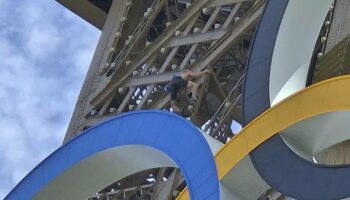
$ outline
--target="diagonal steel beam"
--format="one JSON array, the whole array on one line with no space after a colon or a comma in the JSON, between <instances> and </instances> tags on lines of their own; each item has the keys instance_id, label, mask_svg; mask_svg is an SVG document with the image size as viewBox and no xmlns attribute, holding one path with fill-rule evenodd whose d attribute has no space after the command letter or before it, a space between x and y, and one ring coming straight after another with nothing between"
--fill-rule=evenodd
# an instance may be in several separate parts
<instances>
[{"instance_id":1,"label":"diagonal steel beam","mask_svg":"<svg viewBox=\"0 0 350 200\"><path fill-rule=\"evenodd\" d=\"M137 49L139 43L145 40L146 37L151 27L154 20L158 15L162 9L165 5L166 0L156 0L158 1L154 1L151 7L155 7L155 9L148 18L141 19L145 21L139 23L135 30L134 29L133 35L135 35L135 40L134 38L129 46L125 45L123 50L120 55L121 55L121 57L118 64L124 63L126 59L127 59L131 52L134 52L135 49Z\"/></svg>"},{"instance_id":2,"label":"diagonal steel beam","mask_svg":"<svg viewBox=\"0 0 350 200\"><path fill-rule=\"evenodd\" d=\"M180 46L189 45L197 43L207 42L210 41L217 40L224 36L227 31L222 29L220 30L216 30L208 32L202 33L197 33L186 36L178 37L172 39L165 47L167 48L172 47L176 47Z\"/></svg>"},{"instance_id":3,"label":"diagonal steel beam","mask_svg":"<svg viewBox=\"0 0 350 200\"><path fill-rule=\"evenodd\" d=\"M224 29L228 28L230 24L231 24L234 19L235 16L240 8L242 4L243 3L236 3L234 7L225 21L222 28Z\"/></svg>"},{"instance_id":4,"label":"diagonal steel beam","mask_svg":"<svg viewBox=\"0 0 350 200\"><path fill-rule=\"evenodd\" d=\"M118 114L122 112L123 112L123 111L128 104L132 96L136 90L138 88L134 87L131 87L121 103L118 108L117 111ZM146 64L141 73L141 76L145 75L152 64L152 63L155 58L156 57L152 58L150 62Z\"/></svg>"},{"instance_id":5,"label":"diagonal steel beam","mask_svg":"<svg viewBox=\"0 0 350 200\"><path fill-rule=\"evenodd\" d=\"M132 96L136 90L136 87L130 87L129 91L128 92L125 96L123 100L119 106L117 110L117 113L121 113L125 108L128 104Z\"/></svg>"},{"instance_id":6,"label":"diagonal steel beam","mask_svg":"<svg viewBox=\"0 0 350 200\"><path fill-rule=\"evenodd\" d=\"M107 113L107 109L108 109L114 97L114 96L113 92L107 99L104 103L100 109L98 113L99 116L101 116Z\"/></svg>"}]
</instances>

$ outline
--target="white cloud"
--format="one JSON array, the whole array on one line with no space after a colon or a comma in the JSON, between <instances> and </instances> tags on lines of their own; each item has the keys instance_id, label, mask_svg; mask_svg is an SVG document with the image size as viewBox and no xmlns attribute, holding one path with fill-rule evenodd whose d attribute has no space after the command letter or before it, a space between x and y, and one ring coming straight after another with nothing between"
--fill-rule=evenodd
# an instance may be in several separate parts
<instances>
[{"instance_id":1,"label":"white cloud","mask_svg":"<svg viewBox=\"0 0 350 200\"><path fill-rule=\"evenodd\" d=\"M47 55L54 53L55 50L59 48L59 43L63 39L59 37L58 32L55 27L49 26L41 27L43 26L37 26L28 30L28 37L26 40L25 44L25 48L27 52L32 58L41 59L46 58Z\"/></svg>"},{"instance_id":2,"label":"white cloud","mask_svg":"<svg viewBox=\"0 0 350 200\"><path fill-rule=\"evenodd\" d=\"M0 165L0 200L4 197L26 174L51 152L58 148L62 141L84 78L88 68L99 35L99 31L54 1L40 0L34 3L30 0L16 1L8 1L0 0L0 6L2 10L0 14L0 138L0 157L2 161Z\"/></svg>"}]
</instances>

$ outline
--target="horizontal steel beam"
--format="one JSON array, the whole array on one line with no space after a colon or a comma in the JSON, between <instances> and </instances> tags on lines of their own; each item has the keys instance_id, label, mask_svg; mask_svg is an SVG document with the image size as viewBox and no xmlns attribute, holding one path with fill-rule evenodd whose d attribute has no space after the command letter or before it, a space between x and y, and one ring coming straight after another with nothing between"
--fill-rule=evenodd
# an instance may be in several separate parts
<instances>
[{"instance_id":1,"label":"horizontal steel beam","mask_svg":"<svg viewBox=\"0 0 350 200\"><path fill-rule=\"evenodd\" d=\"M251 0L214 0L210 2L207 7L208 7L208 8L221 6L234 4L236 3L248 1L253 1ZM184 3L183 4L187 3L191 3L191 0L179 0L176 2L180 3Z\"/></svg>"},{"instance_id":2,"label":"horizontal steel beam","mask_svg":"<svg viewBox=\"0 0 350 200\"><path fill-rule=\"evenodd\" d=\"M231 5L237 3L249 1L253 1L251 0L213 0L215 1L210 1L212 2L208 3L208 7L215 7L227 5Z\"/></svg>"},{"instance_id":3,"label":"horizontal steel beam","mask_svg":"<svg viewBox=\"0 0 350 200\"><path fill-rule=\"evenodd\" d=\"M177 73L175 72L166 72L164 73L151 75L143 76L136 76L128 79L121 84L120 87L124 87L139 86L146 85L157 84L166 82L170 81L173 75Z\"/></svg>"},{"instance_id":4,"label":"horizontal steel beam","mask_svg":"<svg viewBox=\"0 0 350 200\"><path fill-rule=\"evenodd\" d=\"M218 30L202 33L197 33L186 36L178 37L174 38L167 43L166 48L193 44L197 43L201 43L210 41L217 40L224 36L226 34L227 30L224 30L220 29L222 30Z\"/></svg>"},{"instance_id":5,"label":"horizontal steel beam","mask_svg":"<svg viewBox=\"0 0 350 200\"><path fill-rule=\"evenodd\" d=\"M99 116L97 115L93 116L89 116L89 118L87 118L84 122L84 127L80 127L82 128L91 127L96 125L96 124L106 120L114 115L110 114L105 114L107 115ZM84 130L79 130L82 131Z\"/></svg>"}]
</instances>

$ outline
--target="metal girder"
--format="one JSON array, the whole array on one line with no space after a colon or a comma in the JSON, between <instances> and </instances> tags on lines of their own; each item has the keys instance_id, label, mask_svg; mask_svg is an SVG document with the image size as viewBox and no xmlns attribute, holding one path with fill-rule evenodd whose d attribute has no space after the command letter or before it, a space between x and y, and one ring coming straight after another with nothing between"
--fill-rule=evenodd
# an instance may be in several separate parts
<instances>
[{"instance_id":1,"label":"metal girder","mask_svg":"<svg viewBox=\"0 0 350 200\"><path fill-rule=\"evenodd\" d=\"M103 121L107 119L112 116L114 115L107 114L106 115L100 116L91 116L85 120L84 125L84 127L82 127L80 131L84 130L82 129L85 127L91 127L97 124L98 123Z\"/></svg>"},{"instance_id":2,"label":"metal girder","mask_svg":"<svg viewBox=\"0 0 350 200\"><path fill-rule=\"evenodd\" d=\"M189 45L197 43L201 43L210 41L217 40L224 36L227 31L222 29L220 30L216 30L208 32L202 33L197 33L186 36L178 37L172 39L165 47L167 48L172 47L176 47L180 46Z\"/></svg>"},{"instance_id":3,"label":"metal girder","mask_svg":"<svg viewBox=\"0 0 350 200\"><path fill-rule=\"evenodd\" d=\"M133 41L129 46L125 45L123 50L124 52L124 56L123 54L120 63L123 63L130 53L135 50L135 48L140 42L146 38L148 32L151 27L154 20L162 9L164 7L165 3L168 0L157 0L159 1L154 1L153 4L158 4L155 9L156 10L152 11L150 16L146 18L146 17L142 20L145 20L144 23L139 23L132 34L135 35L135 39L131 40ZM156 6L154 5L150 6L152 7Z\"/></svg>"},{"instance_id":4,"label":"metal girder","mask_svg":"<svg viewBox=\"0 0 350 200\"><path fill-rule=\"evenodd\" d=\"M203 101L205 97L208 92L208 88L211 81L212 81L211 76L212 75L205 75L205 76L200 78L203 80L199 81L201 83L200 87L197 92L197 101L195 105L193 107L190 118L193 124L200 126L202 121L203 120L198 120L201 118L200 115L200 110L203 105Z\"/></svg>"},{"instance_id":5,"label":"metal girder","mask_svg":"<svg viewBox=\"0 0 350 200\"><path fill-rule=\"evenodd\" d=\"M154 103L148 108L152 109L156 109L158 110L163 109L170 100L170 94L165 94L167 95L162 95L158 97L158 98L154 100Z\"/></svg>"},{"instance_id":6,"label":"metal girder","mask_svg":"<svg viewBox=\"0 0 350 200\"><path fill-rule=\"evenodd\" d=\"M162 186L161 182L163 181L163 177L166 170L166 168L162 168L158 170L160 171L159 172L157 176L156 181L154 185L154 188L151 196L151 200L156 200L157 196L157 195L160 191L163 188L159 186Z\"/></svg>"},{"instance_id":7,"label":"metal girder","mask_svg":"<svg viewBox=\"0 0 350 200\"><path fill-rule=\"evenodd\" d=\"M253 0L215 0L211 2L208 5L208 7L215 7L227 5L238 3L242 2L251 1Z\"/></svg>"},{"instance_id":8,"label":"metal girder","mask_svg":"<svg viewBox=\"0 0 350 200\"><path fill-rule=\"evenodd\" d=\"M213 87L215 87L215 92L213 92L219 94L217 95L224 99L227 95L227 92L220 86L219 81L216 74L212 71L211 76L212 79L214 84L213 83Z\"/></svg>"},{"instance_id":9,"label":"metal girder","mask_svg":"<svg viewBox=\"0 0 350 200\"><path fill-rule=\"evenodd\" d=\"M210 2L207 6L208 8L227 5L243 2L248 1L254 1L252 0L214 0ZM191 3L191 0L178 0L179 3Z\"/></svg>"},{"instance_id":10,"label":"metal girder","mask_svg":"<svg viewBox=\"0 0 350 200\"><path fill-rule=\"evenodd\" d=\"M234 19L235 14L236 15L242 4L241 2L236 4L235 4L234 8L232 10L224 23L222 27L224 29L228 28L231 23Z\"/></svg>"},{"instance_id":11,"label":"metal girder","mask_svg":"<svg viewBox=\"0 0 350 200\"><path fill-rule=\"evenodd\" d=\"M201 32L203 33L208 31L210 27L214 22L221 9L221 7L219 6L215 8L215 9L206 23Z\"/></svg>"},{"instance_id":12,"label":"metal girder","mask_svg":"<svg viewBox=\"0 0 350 200\"><path fill-rule=\"evenodd\" d=\"M101 116L105 114L106 114L107 110L109 107L114 97L114 96L115 95L111 94L104 103L100 109L98 113L99 116Z\"/></svg>"},{"instance_id":13,"label":"metal girder","mask_svg":"<svg viewBox=\"0 0 350 200\"><path fill-rule=\"evenodd\" d=\"M244 75L241 76L241 77L236 83L220 106L211 118L204 129L205 132L209 131L209 135L215 138L220 137L221 141L225 143L228 136L228 131L227 129L229 128L232 121L233 120L240 122L240 113L238 108L237 110L237 106L239 105L241 94L239 93L242 86ZM220 136L220 132L222 135Z\"/></svg>"},{"instance_id":14,"label":"metal girder","mask_svg":"<svg viewBox=\"0 0 350 200\"><path fill-rule=\"evenodd\" d=\"M132 96L136 89L135 87L131 87L128 92L124 98L122 102L119 106L117 110L117 113L121 113L125 108L128 104Z\"/></svg>"},{"instance_id":15,"label":"metal girder","mask_svg":"<svg viewBox=\"0 0 350 200\"><path fill-rule=\"evenodd\" d=\"M146 37L149 30L154 20L158 14L164 6L166 0L157 0L152 3L152 6L156 8L155 9L148 18L144 18L142 22L144 22L137 25L132 34L136 35L135 36L130 45L127 46L125 45L114 60L111 59L115 56L113 56L113 51L109 53L107 60L107 64L108 63L114 62L114 64L117 69L117 63L114 61L119 58L119 64L126 62L126 60L131 52L135 50L138 46L137 44ZM106 97L105 101L98 105L92 107L93 110L97 110L98 107L102 106L98 115L105 114L108 108L109 108L109 103L107 103L112 101L114 96L115 96L115 90L113 93L113 91ZM99 87L95 90L98 91L102 89L110 80L111 79L105 78L107 79L101 79L103 80L99 83ZM89 115L90 109L86 109L84 113L85 118ZM117 39L116 38L114 44L113 48L118 49L117 43ZM127 7L126 9L128 10L131 8Z\"/></svg>"},{"instance_id":16,"label":"metal girder","mask_svg":"<svg viewBox=\"0 0 350 200\"><path fill-rule=\"evenodd\" d=\"M240 35L245 33L245 31L255 23L262 10L260 6L256 8L257 11L251 15L247 15L246 17L243 17L241 22L238 28L233 28L232 32L228 33L231 35L225 37L224 40L222 39L216 43L217 47L216 50L220 51L212 51L211 50L212 54L206 55L206 59L203 61L194 63L190 68L194 71L197 70L199 71L205 67L207 63L212 63L209 58L214 58L223 51L225 51L225 45L233 41L237 41ZM150 85L169 81L175 72L167 72L163 73L154 75L144 76L135 77L127 79L124 83L122 83L121 87L125 87L145 85ZM170 100L170 95L162 95L158 96L154 99L152 104L148 108L158 109L162 109ZM152 91L150 90L146 92L147 97L142 99L143 105ZM101 120L93 119L89 119L89 124L93 124ZM240 113L236 110L235 108L235 113ZM138 109L142 108L139 105ZM153 89L152 86L150 89Z\"/></svg>"},{"instance_id":17,"label":"metal girder","mask_svg":"<svg viewBox=\"0 0 350 200\"><path fill-rule=\"evenodd\" d=\"M213 49L205 55L203 60L196 62L188 68L195 72L199 72L200 71L207 66L215 63L226 50L238 41L241 34L243 34L256 23L258 19L262 12L263 7L259 7L257 11L243 18L235 24L230 32L226 33L224 38L220 39L215 45L218 47L210 49ZM166 72L160 74L145 76L134 77L123 82L119 87L126 87L142 85L147 85L161 83L166 82L171 80L171 77L177 72Z\"/></svg>"},{"instance_id":18,"label":"metal girder","mask_svg":"<svg viewBox=\"0 0 350 200\"><path fill-rule=\"evenodd\" d=\"M155 55L165 44L173 35L175 31L179 30L186 23L193 18L193 16L211 0L200 0L202 1L197 1L190 6L174 23L168 27L162 35L155 40L149 48L147 48L141 53L139 55L130 66L125 66L121 65L118 69L112 76L111 80L102 91L96 93L98 94L90 100L90 103L95 106L100 105L108 96L113 90L119 86L121 82L122 82L135 70L140 66L147 62L149 58Z\"/></svg>"},{"instance_id":19,"label":"metal girder","mask_svg":"<svg viewBox=\"0 0 350 200\"><path fill-rule=\"evenodd\" d=\"M230 119L233 119L230 117L235 109L236 109L237 103L239 100L241 95L239 95L236 100L237 101L231 102L230 102L231 104L229 108L225 110L225 112L224 116L220 119L218 124L210 134L210 136L215 137L218 133L223 125L227 123L232 123L227 121Z\"/></svg>"},{"instance_id":20,"label":"metal girder","mask_svg":"<svg viewBox=\"0 0 350 200\"><path fill-rule=\"evenodd\" d=\"M99 40L89 68L83 84L70 122L64 139L63 143L65 143L71 138L75 135L79 133L81 127L84 126L84 115L86 110L91 111L89 102L90 94L96 89L97 85L96 83L101 79L97 76L99 69L106 60L107 54L106 49L108 49L112 43L113 31L121 31L124 23L120 20L115 20L121 18L126 15L128 9L126 5L126 0L119 0L112 3L112 9L116 12L112 12L108 15L104 25L104 31L102 32Z\"/></svg>"},{"instance_id":21,"label":"metal girder","mask_svg":"<svg viewBox=\"0 0 350 200\"><path fill-rule=\"evenodd\" d=\"M170 21L171 19L171 15L169 9L169 2L167 1L166 0L165 9L167 21Z\"/></svg>"},{"instance_id":22,"label":"metal girder","mask_svg":"<svg viewBox=\"0 0 350 200\"><path fill-rule=\"evenodd\" d=\"M200 81L201 83L200 87L197 92L197 101L194 107L191 117L197 115L198 111L199 111L201 104L203 101L203 99L207 92L209 84L211 80L211 76L212 75L208 74L200 78L203 79Z\"/></svg>"},{"instance_id":23,"label":"metal girder","mask_svg":"<svg viewBox=\"0 0 350 200\"><path fill-rule=\"evenodd\" d=\"M132 96L133 95L137 88L135 87L131 87L128 92L124 98L122 102L119 106L117 110L117 112L118 114L122 112L128 104ZM155 58L156 57L153 57L150 62L147 63L142 70L141 75L142 76L144 76L146 74L152 63Z\"/></svg>"},{"instance_id":24,"label":"metal girder","mask_svg":"<svg viewBox=\"0 0 350 200\"><path fill-rule=\"evenodd\" d=\"M212 50L205 55L204 54L204 59L200 61L195 63L188 68L195 72L201 71L204 68L216 62L223 54L227 49L239 40L239 36L244 33L256 23L263 10L262 1L252 9L255 12L250 13L239 21L233 26L232 32L227 33L227 35L215 44L215 48L212 47ZM171 77L176 73L171 71L170 73L166 73L157 75L156 77L152 77L152 79L142 80L145 81L150 81L153 83L147 83L150 84L159 83L163 82L170 81ZM170 99L170 95L168 93L165 97L161 97L154 101L150 108L155 109L161 109L168 103ZM159 80L161 82L155 82ZM168 78L168 80L165 79Z\"/></svg>"},{"instance_id":25,"label":"metal girder","mask_svg":"<svg viewBox=\"0 0 350 200\"><path fill-rule=\"evenodd\" d=\"M91 199L95 199L108 200L111 198L120 197L120 195L123 195L122 199L123 197L123 200L125 195L128 191L130 194L128 195L133 195L136 191L144 189L144 190L152 188L154 185L154 183L151 183L147 184L134 187L118 190L102 193L97 194L95 197L89 198L89 200Z\"/></svg>"},{"instance_id":26,"label":"metal girder","mask_svg":"<svg viewBox=\"0 0 350 200\"><path fill-rule=\"evenodd\" d=\"M107 13L95 5L90 1L82 0L77 0L73 1L67 0L55 0L58 2L88 22L100 30L102 30L105 22L106 21Z\"/></svg>"},{"instance_id":27,"label":"metal girder","mask_svg":"<svg viewBox=\"0 0 350 200\"><path fill-rule=\"evenodd\" d=\"M215 9L206 23L201 32L202 33L204 33L208 31L210 27L214 22L216 18L220 11L221 7L216 7ZM190 49L181 63L179 69L184 69L191 57L196 50L198 46L198 44L193 44Z\"/></svg>"},{"instance_id":28,"label":"metal girder","mask_svg":"<svg viewBox=\"0 0 350 200\"><path fill-rule=\"evenodd\" d=\"M178 51L179 47L174 47L176 48L173 48L166 58L158 72L159 73L166 71L166 70L175 57L175 56ZM146 92L145 94L136 108L137 110L141 109L148 98L152 93L152 92L155 87L155 85L152 85L148 87ZM186 27L183 34L185 37L190 32L193 26L197 20L197 17L194 17Z\"/></svg>"},{"instance_id":29,"label":"metal girder","mask_svg":"<svg viewBox=\"0 0 350 200\"><path fill-rule=\"evenodd\" d=\"M152 93L152 92L156 86L154 85L152 85L148 87L146 92L141 100L137 105L136 110L138 110L142 109L145 103L148 98Z\"/></svg>"},{"instance_id":30,"label":"metal girder","mask_svg":"<svg viewBox=\"0 0 350 200\"><path fill-rule=\"evenodd\" d=\"M167 181L161 182L157 182L160 184L155 184L154 189L151 200L171 200L173 191L175 190L181 180L181 174L179 170L180 169L175 168L171 174L168 178Z\"/></svg>"},{"instance_id":31,"label":"metal girder","mask_svg":"<svg viewBox=\"0 0 350 200\"><path fill-rule=\"evenodd\" d=\"M194 44L194 46L193 44L187 53L185 57L181 63L179 69L182 70L184 69L191 57L196 50L198 45L199 44Z\"/></svg>"},{"instance_id":32,"label":"metal girder","mask_svg":"<svg viewBox=\"0 0 350 200\"><path fill-rule=\"evenodd\" d=\"M232 28L232 31L228 32L223 38L216 42L215 46L212 46L207 54L203 56L205 58L204 59L196 63L192 66L190 66L191 70L195 72L199 72L200 71L206 67L213 64L225 53L228 48L232 47L232 45L239 41L240 35L245 32L249 29L255 24L256 24L262 12L263 8L264 7L260 5L255 12L252 13L243 18L234 24Z\"/></svg>"},{"instance_id":33,"label":"metal girder","mask_svg":"<svg viewBox=\"0 0 350 200\"><path fill-rule=\"evenodd\" d=\"M217 16L220 10L220 7L219 7L217 8L216 8L209 18L201 32L203 33L207 32L209 28L212 24ZM165 71L171 60L173 60L174 57L178 50L178 47L174 47L171 52L163 64L162 68L158 71L161 73ZM153 85L149 87L145 95L137 107L137 109L141 109L143 106L145 102L151 93L155 86L156 85ZM196 18L189 23L185 29L184 34L183 32L184 37L186 37L188 33L189 33L196 21ZM188 60L192 54L190 49L180 66L180 69L183 69L184 64L182 63L187 63L186 59ZM193 45L191 48L192 49Z\"/></svg>"},{"instance_id":34,"label":"metal girder","mask_svg":"<svg viewBox=\"0 0 350 200\"><path fill-rule=\"evenodd\" d=\"M247 17L235 23L239 25L233 26L233 31L228 33L223 37L225 40L221 41L223 42L217 41L220 45L209 54L205 59L198 63L198 61L194 67L190 66L193 72L199 71L209 64L212 64L219 59L222 54L231 44L239 39L239 35L254 24L257 20L261 13L262 8L259 6L258 10ZM115 81L111 81L114 86L108 87L104 90L91 101L91 102L95 108L98 105L107 97L110 92L122 82L122 80L125 80L129 73L123 73L124 75L121 80ZM165 81L164 79L159 82L169 81L173 74L169 75L171 76L166 76ZM126 86L131 86L135 85L133 81L130 85L130 79L126 79L129 84ZM118 87L126 87L123 84ZM142 81L142 85L145 85L145 82ZM158 82L152 82L155 83L160 83ZM152 84L151 82L147 84ZM225 36L228 35L226 38ZM143 63L138 63L141 64Z\"/></svg>"}]
</instances>

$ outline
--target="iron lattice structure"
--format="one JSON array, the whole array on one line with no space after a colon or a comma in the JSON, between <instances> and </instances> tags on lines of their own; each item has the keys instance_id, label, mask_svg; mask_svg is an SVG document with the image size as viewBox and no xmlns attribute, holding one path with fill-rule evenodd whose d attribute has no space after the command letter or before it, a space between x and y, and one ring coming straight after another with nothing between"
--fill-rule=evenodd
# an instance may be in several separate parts
<instances>
[{"instance_id":1,"label":"iron lattice structure","mask_svg":"<svg viewBox=\"0 0 350 200\"><path fill-rule=\"evenodd\" d=\"M99 42L87 76L81 91L65 140L65 142L80 132L108 118L125 112L144 109L153 109L170 110L170 96L162 90L163 85L167 83L175 73L187 69L198 72L209 68L212 73L197 81L202 85L198 93L198 101L191 114L185 117L211 136L224 144L235 135L230 128L233 120L241 124L241 88L244 75L244 70L254 32L264 8L265 0L147 0L143 1L119 0L112 3L104 24L101 37ZM119 180L97 193L93 199L172 199L184 188L185 184L181 176L181 172L174 168L160 168L147 170ZM319 53L325 51L324 34L328 35L329 25L325 24L322 30L314 54L314 65L317 61ZM271 189L262 194L262 199L267 195L282 199L286 197ZM183 105L187 104L186 90L180 96ZM332 18L331 11L326 21Z\"/></svg>"}]
</instances>

